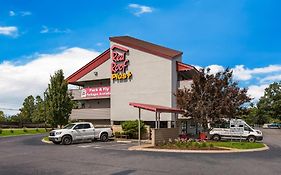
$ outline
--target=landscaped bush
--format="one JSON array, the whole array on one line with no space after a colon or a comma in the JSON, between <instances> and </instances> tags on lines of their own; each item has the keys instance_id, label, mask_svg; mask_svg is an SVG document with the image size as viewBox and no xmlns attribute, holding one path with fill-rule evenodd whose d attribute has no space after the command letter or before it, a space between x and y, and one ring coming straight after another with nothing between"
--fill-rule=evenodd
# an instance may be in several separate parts
<instances>
[{"instance_id":1,"label":"landscaped bush","mask_svg":"<svg viewBox=\"0 0 281 175\"><path fill-rule=\"evenodd\" d=\"M114 134L116 138L119 138L121 135L121 133L119 132L115 132Z\"/></svg>"},{"instance_id":2,"label":"landscaped bush","mask_svg":"<svg viewBox=\"0 0 281 175\"><path fill-rule=\"evenodd\" d=\"M121 123L122 129L124 132L124 134L129 136L129 138L138 138L138 120L128 120L130 121L126 121ZM142 120L140 126L141 130L141 135L144 134L145 134L146 130L145 125L143 121Z\"/></svg>"},{"instance_id":3,"label":"landscaped bush","mask_svg":"<svg viewBox=\"0 0 281 175\"><path fill-rule=\"evenodd\" d=\"M28 131L26 127L24 127L23 130L26 134Z\"/></svg>"},{"instance_id":4,"label":"landscaped bush","mask_svg":"<svg viewBox=\"0 0 281 175\"><path fill-rule=\"evenodd\" d=\"M9 130L11 131L9 132L14 133L14 130L12 129Z\"/></svg>"},{"instance_id":5,"label":"landscaped bush","mask_svg":"<svg viewBox=\"0 0 281 175\"><path fill-rule=\"evenodd\" d=\"M0 134L2 134L2 128L0 128Z\"/></svg>"},{"instance_id":6,"label":"landscaped bush","mask_svg":"<svg viewBox=\"0 0 281 175\"><path fill-rule=\"evenodd\" d=\"M161 145L157 146L158 148L167 149L186 149L195 150L199 149L206 150L218 150L231 148L240 149L252 149L265 147L263 143L255 142L257 143L243 142L231 142L227 141L215 142L204 141L196 140L189 139L191 140L183 140L179 139L172 142L164 143Z\"/></svg>"},{"instance_id":7,"label":"landscaped bush","mask_svg":"<svg viewBox=\"0 0 281 175\"><path fill-rule=\"evenodd\" d=\"M39 130L40 129L36 128L36 132L39 132Z\"/></svg>"}]
</instances>

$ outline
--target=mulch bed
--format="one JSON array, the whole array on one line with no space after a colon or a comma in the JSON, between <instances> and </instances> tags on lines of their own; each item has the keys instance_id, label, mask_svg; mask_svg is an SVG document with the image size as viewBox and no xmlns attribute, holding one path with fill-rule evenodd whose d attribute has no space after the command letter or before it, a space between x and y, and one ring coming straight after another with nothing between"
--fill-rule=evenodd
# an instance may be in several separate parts
<instances>
[{"instance_id":1,"label":"mulch bed","mask_svg":"<svg viewBox=\"0 0 281 175\"><path fill-rule=\"evenodd\" d=\"M228 149L221 148L215 147L205 147L197 148L195 147L187 148L171 147L159 146L155 146L153 147L149 147L147 148L160 149L167 149L182 150L230 150Z\"/></svg>"}]
</instances>

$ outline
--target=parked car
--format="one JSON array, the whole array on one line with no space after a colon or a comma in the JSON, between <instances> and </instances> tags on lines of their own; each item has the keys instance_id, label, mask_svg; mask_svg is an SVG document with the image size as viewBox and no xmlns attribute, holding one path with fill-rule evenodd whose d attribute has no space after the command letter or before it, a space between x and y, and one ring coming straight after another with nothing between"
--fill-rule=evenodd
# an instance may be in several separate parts
<instances>
[{"instance_id":1,"label":"parked car","mask_svg":"<svg viewBox=\"0 0 281 175\"><path fill-rule=\"evenodd\" d=\"M222 139L230 139L234 140L237 139L246 140L250 142L254 142L257 140L261 140L263 139L263 135L261 131L259 130L255 130L244 121L240 119L231 119L230 121L226 121L221 124L220 125L213 128L211 130L209 133L210 140L211 139L217 141L221 140Z\"/></svg>"},{"instance_id":2,"label":"parked car","mask_svg":"<svg viewBox=\"0 0 281 175\"><path fill-rule=\"evenodd\" d=\"M263 127L263 128L267 129L266 128L270 129L268 128L273 129L281 129L281 124L279 123L272 123L268 124L264 124Z\"/></svg>"},{"instance_id":3,"label":"parked car","mask_svg":"<svg viewBox=\"0 0 281 175\"><path fill-rule=\"evenodd\" d=\"M79 141L90 140L99 139L104 142L108 141L109 137L113 137L111 128L95 128L92 123L88 122L78 122L76 123L72 123L67 125L62 129L52 130L49 134L49 140L53 142L55 144L59 144L61 143L65 145L69 145L73 143L74 142Z\"/></svg>"}]
</instances>

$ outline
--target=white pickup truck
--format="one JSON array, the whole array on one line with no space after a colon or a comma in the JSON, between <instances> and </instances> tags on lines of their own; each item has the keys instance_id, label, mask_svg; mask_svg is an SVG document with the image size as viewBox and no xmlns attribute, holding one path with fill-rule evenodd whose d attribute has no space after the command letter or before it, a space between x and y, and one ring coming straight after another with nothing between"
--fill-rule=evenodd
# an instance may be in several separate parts
<instances>
[{"instance_id":1,"label":"white pickup truck","mask_svg":"<svg viewBox=\"0 0 281 175\"><path fill-rule=\"evenodd\" d=\"M67 125L62 129L52 130L49 134L49 140L53 142L55 144L59 144L61 143L65 145L69 145L76 141L91 140L99 139L104 142L108 141L109 137L113 137L111 128L95 128L92 123L88 122L78 122L76 123L72 123Z\"/></svg>"}]
</instances>

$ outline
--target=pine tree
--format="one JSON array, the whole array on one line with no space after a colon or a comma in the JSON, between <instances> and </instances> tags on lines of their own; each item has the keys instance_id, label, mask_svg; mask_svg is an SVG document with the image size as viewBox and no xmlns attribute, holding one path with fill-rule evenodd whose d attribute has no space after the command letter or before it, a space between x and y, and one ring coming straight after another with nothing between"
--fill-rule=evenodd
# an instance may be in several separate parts
<instances>
[{"instance_id":1,"label":"pine tree","mask_svg":"<svg viewBox=\"0 0 281 175\"><path fill-rule=\"evenodd\" d=\"M46 99L48 115L49 122L54 128L58 125L64 125L68 123L68 121L71 111L73 107L73 103L71 99L71 95L68 91L68 86L67 82L64 78L64 75L62 70L57 70L54 75L50 77L50 83L48 84L48 88L46 92Z\"/></svg>"}]
</instances>

